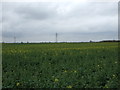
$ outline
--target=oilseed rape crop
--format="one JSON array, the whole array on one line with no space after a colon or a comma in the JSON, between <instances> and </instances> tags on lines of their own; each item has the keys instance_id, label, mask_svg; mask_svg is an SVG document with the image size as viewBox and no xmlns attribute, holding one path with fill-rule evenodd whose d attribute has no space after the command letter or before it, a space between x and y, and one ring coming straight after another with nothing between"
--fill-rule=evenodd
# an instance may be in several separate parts
<instances>
[{"instance_id":1,"label":"oilseed rape crop","mask_svg":"<svg viewBox=\"0 0 120 90\"><path fill-rule=\"evenodd\" d=\"M97 43L35 43L37 44L30 43L26 44L14 43L3 43L2 46L2 84L3 88L118 88L120 83L118 79L120 75L120 71L118 70L119 66L118 57L119 59L118 50L118 42L105 42L99 43L101 42Z\"/></svg>"}]
</instances>

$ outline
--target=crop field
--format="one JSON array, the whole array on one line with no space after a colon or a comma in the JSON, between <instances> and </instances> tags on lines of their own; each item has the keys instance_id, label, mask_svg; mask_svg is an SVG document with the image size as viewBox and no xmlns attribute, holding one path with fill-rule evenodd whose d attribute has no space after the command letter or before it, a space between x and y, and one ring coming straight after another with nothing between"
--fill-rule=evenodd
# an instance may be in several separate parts
<instances>
[{"instance_id":1,"label":"crop field","mask_svg":"<svg viewBox=\"0 0 120 90\"><path fill-rule=\"evenodd\" d=\"M2 46L2 84L3 88L116 88L120 87L119 85L120 81L119 80L120 72L118 69L118 63L119 65L118 58L118 42L101 42L97 43L44 43L34 44L30 43L26 44L3 43Z\"/></svg>"}]
</instances>

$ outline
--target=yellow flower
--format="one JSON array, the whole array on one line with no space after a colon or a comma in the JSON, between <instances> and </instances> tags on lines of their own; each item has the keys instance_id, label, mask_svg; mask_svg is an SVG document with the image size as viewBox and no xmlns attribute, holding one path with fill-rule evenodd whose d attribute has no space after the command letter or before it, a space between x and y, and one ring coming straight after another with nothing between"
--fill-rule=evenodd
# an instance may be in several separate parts
<instances>
[{"instance_id":1,"label":"yellow flower","mask_svg":"<svg viewBox=\"0 0 120 90\"><path fill-rule=\"evenodd\" d=\"M106 86L105 84L104 88L108 88L107 84Z\"/></svg>"},{"instance_id":2,"label":"yellow flower","mask_svg":"<svg viewBox=\"0 0 120 90\"><path fill-rule=\"evenodd\" d=\"M115 77L114 73L113 76L114 77Z\"/></svg>"},{"instance_id":3,"label":"yellow flower","mask_svg":"<svg viewBox=\"0 0 120 90\"><path fill-rule=\"evenodd\" d=\"M77 73L76 69L74 72L75 73Z\"/></svg>"},{"instance_id":4,"label":"yellow flower","mask_svg":"<svg viewBox=\"0 0 120 90\"><path fill-rule=\"evenodd\" d=\"M66 70L63 72L68 72Z\"/></svg>"},{"instance_id":5,"label":"yellow flower","mask_svg":"<svg viewBox=\"0 0 120 90\"><path fill-rule=\"evenodd\" d=\"M114 63L117 64L117 61Z\"/></svg>"},{"instance_id":6,"label":"yellow flower","mask_svg":"<svg viewBox=\"0 0 120 90\"><path fill-rule=\"evenodd\" d=\"M16 82L16 86L19 86L20 85L19 81L17 84Z\"/></svg>"},{"instance_id":7,"label":"yellow flower","mask_svg":"<svg viewBox=\"0 0 120 90\"><path fill-rule=\"evenodd\" d=\"M72 88L72 86L70 85L65 88Z\"/></svg>"},{"instance_id":8,"label":"yellow flower","mask_svg":"<svg viewBox=\"0 0 120 90\"><path fill-rule=\"evenodd\" d=\"M56 82L60 81L56 78L55 81Z\"/></svg>"}]
</instances>

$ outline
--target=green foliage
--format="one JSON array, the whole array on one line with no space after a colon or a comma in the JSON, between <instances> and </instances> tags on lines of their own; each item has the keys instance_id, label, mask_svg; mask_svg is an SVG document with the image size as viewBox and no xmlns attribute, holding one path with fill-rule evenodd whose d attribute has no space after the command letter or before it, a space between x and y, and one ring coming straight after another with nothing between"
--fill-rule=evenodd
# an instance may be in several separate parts
<instances>
[{"instance_id":1,"label":"green foliage","mask_svg":"<svg viewBox=\"0 0 120 90\"><path fill-rule=\"evenodd\" d=\"M119 87L119 83L118 76L120 76L120 72L118 70L118 43L117 43L111 42L113 43L69 43L39 44L5 44L5 42L2 46L2 54L3 82L3 88L117 88Z\"/></svg>"}]
</instances>

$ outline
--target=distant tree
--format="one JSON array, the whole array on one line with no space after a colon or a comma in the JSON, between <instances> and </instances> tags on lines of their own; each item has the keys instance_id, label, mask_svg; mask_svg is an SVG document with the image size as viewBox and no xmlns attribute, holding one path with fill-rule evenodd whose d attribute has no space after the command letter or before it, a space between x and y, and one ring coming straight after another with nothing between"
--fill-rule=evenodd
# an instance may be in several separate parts
<instances>
[{"instance_id":1,"label":"distant tree","mask_svg":"<svg viewBox=\"0 0 120 90\"><path fill-rule=\"evenodd\" d=\"M89 41L92 42L92 40Z\"/></svg>"}]
</instances>

